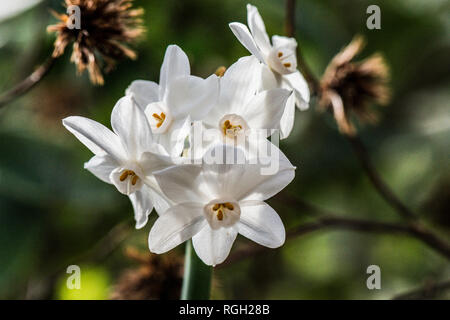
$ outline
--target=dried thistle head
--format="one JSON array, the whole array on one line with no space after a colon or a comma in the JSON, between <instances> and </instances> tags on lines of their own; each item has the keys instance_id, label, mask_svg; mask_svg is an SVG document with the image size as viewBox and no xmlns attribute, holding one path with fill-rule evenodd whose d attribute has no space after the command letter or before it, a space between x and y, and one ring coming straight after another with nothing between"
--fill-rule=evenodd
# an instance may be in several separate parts
<instances>
[{"instance_id":1,"label":"dried thistle head","mask_svg":"<svg viewBox=\"0 0 450 320\"><path fill-rule=\"evenodd\" d=\"M353 62L353 58L362 51L365 43L363 37L357 36L349 44L333 58L327 68L320 82L321 94L319 104L322 109L328 109L333 111L336 120L340 131L345 134L354 135L356 131L354 126L349 119L353 113L360 121L374 123L377 119L377 115L371 107L372 102L381 105L385 105L389 102L390 94L387 84L389 76L389 71L384 59L380 54L376 53L369 57L361 61Z\"/></svg>"},{"instance_id":2,"label":"dried thistle head","mask_svg":"<svg viewBox=\"0 0 450 320\"><path fill-rule=\"evenodd\" d=\"M136 53L126 46L135 42L143 33L142 18L143 8L132 9L132 0L65 0L64 7L76 6L80 7L80 28L69 28L67 22L70 18L69 15L53 12L54 16L60 20L57 24L48 26L47 30L57 34L54 46L53 57L60 57L68 45L73 42L73 51L70 60L75 63L79 74L87 69L92 83L97 84L104 84L102 70L107 72L114 68L117 60L124 58L136 59Z\"/></svg>"},{"instance_id":3,"label":"dried thistle head","mask_svg":"<svg viewBox=\"0 0 450 320\"><path fill-rule=\"evenodd\" d=\"M142 253L133 248L128 248L125 253L129 258L139 263L139 268L126 270L120 277L111 295L111 299L120 300L139 300L162 299L178 299L181 293L181 289L183 273L183 259L175 254L159 255L148 253Z\"/></svg>"}]
</instances>

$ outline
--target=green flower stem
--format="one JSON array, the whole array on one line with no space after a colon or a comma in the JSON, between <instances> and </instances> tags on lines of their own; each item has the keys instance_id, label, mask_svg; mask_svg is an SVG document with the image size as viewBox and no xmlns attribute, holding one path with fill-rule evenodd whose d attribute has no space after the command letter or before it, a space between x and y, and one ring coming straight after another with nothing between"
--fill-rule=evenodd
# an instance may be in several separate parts
<instances>
[{"instance_id":1,"label":"green flower stem","mask_svg":"<svg viewBox=\"0 0 450 320\"><path fill-rule=\"evenodd\" d=\"M186 244L185 265L181 297L182 300L208 300L210 297L212 271L212 267L204 264L196 254L190 239Z\"/></svg>"}]
</instances>

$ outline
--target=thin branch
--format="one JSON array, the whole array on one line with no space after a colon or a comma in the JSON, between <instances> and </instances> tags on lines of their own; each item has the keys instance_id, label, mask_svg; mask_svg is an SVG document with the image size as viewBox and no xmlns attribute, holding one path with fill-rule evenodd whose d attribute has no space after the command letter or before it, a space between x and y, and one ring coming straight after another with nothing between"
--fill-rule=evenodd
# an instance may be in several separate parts
<instances>
[{"instance_id":1,"label":"thin branch","mask_svg":"<svg viewBox=\"0 0 450 320\"><path fill-rule=\"evenodd\" d=\"M0 98L0 109L6 105L26 93L30 90L38 83L43 79L45 75L49 72L53 65L56 58L50 57L31 74L14 87L1 95Z\"/></svg>"},{"instance_id":2,"label":"thin branch","mask_svg":"<svg viewBox=\"0 0 450 320\"><path fill-rule=\"evenodd\" d=\"M390 231L394 233L401 232L405 233L423 242L450 260L450 244L428 229L417 221L412 221L407 224L396 224L372 221L357 220L342 218L335 218L340 216L332 213L331 213L291 196L283 196L283 202L292 203L295 207L302 208L315 215L319 215L319 221L323 221L325 216L325 226L338 226L342 228L348 227L354 230L362 231L377 232L381 231L386 232Z\"/></svg>"},{"instance_id":3,"label":"thin branch","mask_svg":"<svg viewBox=\"0 0 450 320\"><path fill-rule=\"evenodd\" d=\"M283 202L289 201L292 203L296 202L296 207L311 210L316 214L321 214L314 222L309 222L292 229L287 232L286 240L294 238L314 232L327 229L346 230L358 232L364 232L384 234L400 234L409 236L418 239L450 260L450 245L431 232L416 224L410 224L406 225L398 223L391 223L360 219L347 218L328 213L312 205L308 204L303 201L287 197L283 197ZM258 254L267 250L265 247L251 244L234 251L220 267L226 266L230 264Z\"/></svg>"},{"instance_id":4,"label":"thin branch","mask_svg":"<svg viewBox=\"0 0 450 320\"><path fill-rule=\"evenodd\" d=\"M408 208L403 203L392 191L381 178L375 169L371 161L366 148L358 136L350 136L346 135L346 136L352 147L361 165L375 188L379 193L402 217L407 219L411 219L415 218L415 214Z\"/></svg>"},{"instance_id":5,"label":"thin branch","mask_svg":"<svg viewBox=\"0 0 450 320\"><path fill-rule=\"evenodd\" d=\"M436 283L428 283L422 287L414 290L397 295L392 298L394 300L410 300L419 299L417 300L426 299L431 299L435 298L439 295L448 290L450 290L450 279L442 282Z\"/></svg>"},{"instance_id":6,"label":"thin branch","mask_svg":"<svg viewBox=\"0 0 450 320\"><path fill-rule=\"evenodd\" d=\"M358 159L373 185L378 192L403 218L410 219L415 218L415 214L397 197L379 175L373 166L367 151L359 137L355 136L346 136L350 143ZM307 80L311 90L311 95L320 95L320 85L318 80L313 76L300 53L301 51L298 45L298 62L300 70ZM286 0L286 34L291 37L294 37L295 23L295 0Z\"/></svg>"},{"instance_id":7,"label":"thin branch","mask_svg":"<svg viewBox=\"0 0 450 320\"><path fill-rule=\"evenodd\" d=\"M298 68L304 77L308 84L310 91L312 95L317 95L320 89L318 80L316 78L305 62L303 56L302 58L302 53L299 46L297 46L297 60ZM286 5L285 30L286 36L294 38L295 36L295 14L296 0L286 0Z\"/></svg>"},{"instance_id":8,"label":"thin branch","mask_svg":"<svg viewBox=\"0 0 450 320\"><path fill-rule=\"evenodd\" d=\"M348 230L360 232L387 233L408 233L408 227L402 225L391 223L378 222L359 219L352 219L333 216L328 216L324 217L319 217L316 221L305 223L288 231L285 239L288 240L302 236L313 232L327 229ZM235 262L248 258L269 250L266 247L260 246L251 243L243 247L233 251L223 264L222 264L217 267L224 267Z\"/></svg>"}]
</instances>

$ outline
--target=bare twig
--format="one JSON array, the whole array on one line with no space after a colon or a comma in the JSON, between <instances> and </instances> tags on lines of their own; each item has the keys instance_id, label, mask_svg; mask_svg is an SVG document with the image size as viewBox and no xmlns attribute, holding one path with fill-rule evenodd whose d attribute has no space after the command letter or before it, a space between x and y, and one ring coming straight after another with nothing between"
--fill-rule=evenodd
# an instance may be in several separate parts
<instances>
[{"instance_id":1,"label":"bare twig","mask_svg":"<svg viewBox=\"0 0 450 320\"><path fill-rule=\"evenodd\" d=\"M297 60L298 68L304 77L308 84L310 91L312 95L317 95L319 91L319 85L318 81L308 66L305 62L303 56L302 58L302 53L299 46L297 46ZM295 37L295 14L296 0L286 0L286 5L285 32L288 37Z\"/></svg>"},{"instance_id":2,"label":"bare twig","mask_svg":"<svg viewBox=\"0 0 450 320\"><path fill-rule=\"evenodd\" d=\"M317 219L313 222L309 222L301 225L288 231L286 236L287 240L311 233L317 231L328 229L345 230L359 232L364 232L386 234L400 234L409 236L418 239L450 260L450 248L449 244L442 240L433 233L420 227L415 224L410 224L406 225L399 223L391 223L360 219L346 218L326 212L301 200L289 197L283 197L283 202L288 201L295 204L295 207L313 211L315 215L319 215ZM220 267L226 266L230 264L266 251L266 247L250 244L234 251Z\"/></svg>"},{"instance_id":3,"label":"bare twig","mask_svg":"<svg viewBox=\"0 0 450 320\"><path fill-rule=\"evenodd\" d=\"M367 151L364 145L358 136L348 136L346 135L358 159L373 185L377 191L403 218L410 219L414 218L415 214L397 197L379 175L373 166ZM298 58L299 68L310 86L312 95L320 95L320 83L311 73L300 53L300 49L298 46ZM287 35L293 37L295 28L295 0L286 0L286 31Z\"/></svg>"},{"instance_id":4,"label":"bare twig","mask_svg":"<svg viewBox=\"0 0 450 320\"><path fill-rule=\"evenodd\" d=\"M1 95L0 98L0 109L6 105L26 93L30 90L38 83L39 83L49 71L53 65L56 58L50 57L31 74L14 87Z\"/></svg>"},{"instance_id":5,"label":"bare twig","mask_svg":"<svg viewBox=\"0 0 450 320\"><path fill-rule=\"evenodd\" d=\"M404 218L409 219L415 218L414 213L402 203L380 177L373 165L371 161L367 151L364 145L358 136L351 136L345 135L350 143L361 165L365 171L371 182L380 195Z\"/></svg>"},{"instance_id":6,"label":"bare twig","mask_svg":"<svg viewBox=\"0 0 450 320\"><path fill-rule=\"evenodd\" d=\"M283 196L283 202L293 203L297 207L319 216L319 222L321 222L323 227L336 226L340 228L348 228L352 230L374 232L381 232L385 233L389 232L396 233L401 232L413 237L423 242L448 259L450 259L450 244L428 229L417 221L412 221L407 224L397 224L381 222L371 221L340 218L338 215L331 213L291 196Z\"/></svg>"},{"instance_id":7,"label":"bare twig","mask_svg":"<svg viewBox=\"0 0 450 320\"><path fill-rule=\"evenodd\" d=\"M442 293L450 289L450 279L442 282L436 283L428 283L421 287L417 289L397 295L392 298L394 300L403 300L426 299L431 299L435 298Z\"/></svg>"}]
</instances>

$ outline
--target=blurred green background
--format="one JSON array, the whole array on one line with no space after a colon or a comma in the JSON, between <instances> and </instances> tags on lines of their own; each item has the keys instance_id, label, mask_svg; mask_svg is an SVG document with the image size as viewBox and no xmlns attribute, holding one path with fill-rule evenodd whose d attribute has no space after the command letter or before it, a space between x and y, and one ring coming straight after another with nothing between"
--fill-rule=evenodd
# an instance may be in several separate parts
<instances>
[{"instance_id":1,"label":"blurred green background","mask_svg":"<svg viewBox=\"0 0 450 320\"><path fill-rule=\"evenodd\" d=\"M112 108L132 80L139 79L158 80L160 67L166 46L175 43L182 47L189 56L194 75L208 76L220 65L228 66L247 53L228 28L228 23L233 21L246 22L246 1L188 0L138 1L134 4L145 9L146 38L136 47L139 57L134 61L123 61L105 78L105 86L93 87L86 74L77 78L68 50L45 79L28 94L0 110L0 298L7 299L106 299L112 296L124 274L150 277L148 273L164 267L164 263L145 269L139 259L131 259L123 252L132 246L148 257L147 236L155 217L154 212L148 225L142 230L133 230L132 207L127 198L83 169L83 164L92 154L62 127L61 119L70 115L83 115L108 125ZM296 12L296 35L306 60L316 75L320 76L331 58L358 33L366 35L368 42L362 58L376 51L383 53L391 68L393 97L390 105L381 110L381 121L375 126L362 126L360 132L380 173L400 197L442 235L448 239L450 224L450 112L450 2L442 0L377 1L349 0L299 0ZM382 235L327 230L316 232L288 241L281 249L269 250L214 271L212 298L266 299L386 299L418 286L449 278L450 272L448 261L418 241L404 236ZM284 192L344 216L396 222L398 216L374 191L353 155L348 143L338 134L332 115L317 113L314 100L308 112L297 112L294 132L280 144L291 162L298 167L296 178ZM14 16L6 16L0 11L0 92L7 90L26 76L52 52L54 37L45 32L46 25L56 23L48 8L62 12L61 0L44 1ZM284 34L284 1L253 0L265 21L269 34ZM281 216L288 230L311 219L308 213L283 203L281 195L269 201ZM67 290L65 269L72 264L81 265L81 290ZM368 290L366 268L372 264L380 265L382 275L382 290ZM381 6L381 30L368 30L366 9L371 3ZM168 282L172 281L175 293L163 295L156 288L152 298L177 296L180 275L166 275ZM172 252L173 259L184 254L182 246ZM141 282L150 289L158 285L149 280ZM232 250L249 241L240 237Z\"/></svg>"}]
</instances>

